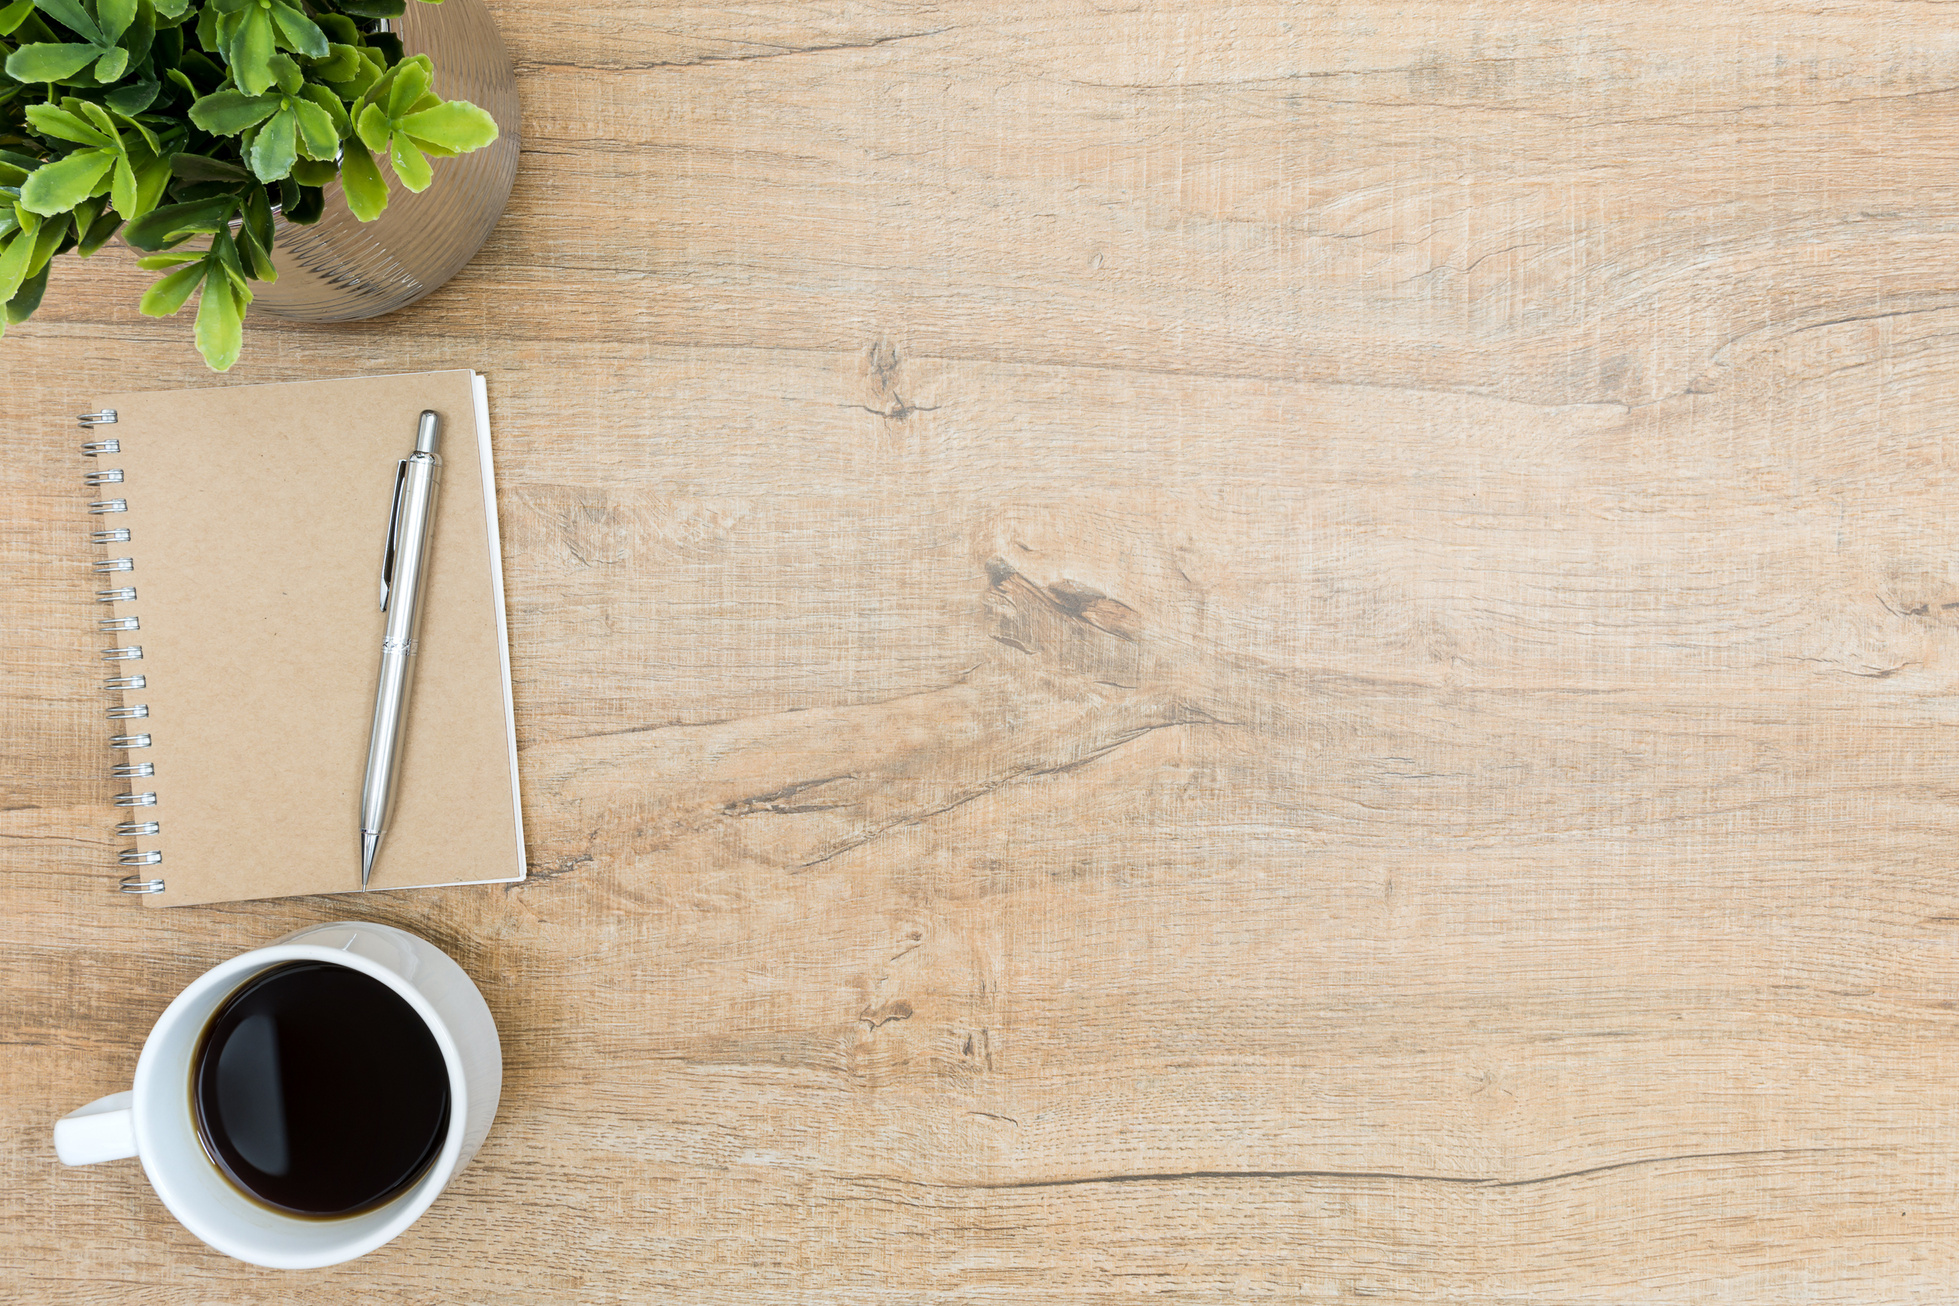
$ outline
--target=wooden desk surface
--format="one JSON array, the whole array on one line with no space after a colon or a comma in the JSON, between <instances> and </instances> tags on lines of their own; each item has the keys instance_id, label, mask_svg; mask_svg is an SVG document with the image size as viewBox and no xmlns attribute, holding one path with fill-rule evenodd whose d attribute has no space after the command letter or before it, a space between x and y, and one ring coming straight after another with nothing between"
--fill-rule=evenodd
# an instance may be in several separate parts
<instances>
[{"instance_id":1,"label":"wooden desk surface","mask_svg":"<svg viewBox=\"0 0 1959 1306\"><path fill-rule=\"evenodd\" d=\"M1955 997L1959 568L1949 438L1959 386L1959 20L1933 3L1211 3L503 4L525 104L525 158L508 216L478 260L420 307L365 325L252 323L236 382L475 365L491 378L530 856L528 885L147 913L107 891L114 877L75 430L66 417L95 390L208 383L184 323L142 319L127 254L60 269L41 316L0 343L6 395L0 1058L0 1295L38 1302L1100 1303L1277 1301L1881 1303L1949 1299L1959 1279ZM175 990L209 965L309 921L375 917L436 939L483 985L505 1039L503 1114L477 1162L421 1224L372 1257L302 1278L228 1263L171 1222L133 1163L64 1171L47 1134L59 1113L126 1085L144 1032Z\"/></svg>"}]
</instances>

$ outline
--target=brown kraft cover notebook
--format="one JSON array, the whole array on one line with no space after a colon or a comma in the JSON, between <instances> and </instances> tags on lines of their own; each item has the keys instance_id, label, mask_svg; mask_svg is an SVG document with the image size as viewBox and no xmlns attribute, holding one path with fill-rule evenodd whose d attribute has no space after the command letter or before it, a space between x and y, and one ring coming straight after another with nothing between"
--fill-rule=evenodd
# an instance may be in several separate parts
<instances>
[{"instance_id":1,"label":"brown kraft cover notebook","mask_svg":"<svg viewBox=\"0 0 1959 1306\"><path fill-rule=\"evenodd\" d=\"M485 389L476 373L460 370L409 375L99 396L90 443L97 583L118 779L122 888L156 907L359 890L359 812L385 616L379 606L379 581L398 461L412 449L419 412L439 413L443 464L398 797L369 885L375 890L521 880L525 873L504 609Z\"/></svg>"}]
</instances>

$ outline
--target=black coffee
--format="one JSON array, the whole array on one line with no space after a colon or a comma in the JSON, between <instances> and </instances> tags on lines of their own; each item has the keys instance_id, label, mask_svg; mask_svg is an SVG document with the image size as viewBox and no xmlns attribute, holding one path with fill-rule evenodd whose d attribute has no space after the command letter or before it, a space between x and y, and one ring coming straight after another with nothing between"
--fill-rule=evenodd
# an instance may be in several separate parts
<instances>
[{"instance_id":1,"label":"black coffee","mask_svg":"<svg viewBox=\"0 0 1959 1306\"><path fill-rule=\"evenodd\" d=\"M197 1051L192 1070L196 1123L207 1153L232 1181L256 1199L288 1213L319 1217L351 1214L379 1205L412 1184L440 1152L450 1121L448 1068L431 1031L409 1003L384 984L353 969L328 963L298 962L267 970L236 991L215 1014Z\"/></svg>"}]
</instances>

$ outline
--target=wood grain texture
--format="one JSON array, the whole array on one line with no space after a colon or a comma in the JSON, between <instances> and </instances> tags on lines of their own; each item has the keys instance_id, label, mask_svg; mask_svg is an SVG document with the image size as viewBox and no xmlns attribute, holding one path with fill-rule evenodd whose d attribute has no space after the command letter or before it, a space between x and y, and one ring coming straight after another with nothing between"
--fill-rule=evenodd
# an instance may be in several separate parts
<instances>
[{"instance_id":1,"label":"wood grain texture","mask_svg":"<svg viewBox=\"0 0 1959 1306\"><path fill-rule=\"evenodd\" d=\"M205 382L184 324L141 319L126 254L58 274L41 315L0 344L7 403L0 916L0 1291L38 1302L983 1302L1884 1303L1944 1299L1959 1279L1955 994L1959 576L1948 443L1959 384L1959 23L1941 3L903 3L719 6L600 1L498 7L524 95L525 155L508 216L476 262L419 307L367 325L253 323L236 381L474 365L491 377L532 880L528 885L144 913L115 898L72 426L91 391ZM420 1225L366 1260L299 1279L224 1262L172 1223L133 1165L62 1171L47 1132L62 1111L126 1084L144 1032L176 988L213 963L304 923L355 915L401 924L448 947L484 987L506 1041L505 1106L480 1158Z\"/></svg>"}]
</instances>

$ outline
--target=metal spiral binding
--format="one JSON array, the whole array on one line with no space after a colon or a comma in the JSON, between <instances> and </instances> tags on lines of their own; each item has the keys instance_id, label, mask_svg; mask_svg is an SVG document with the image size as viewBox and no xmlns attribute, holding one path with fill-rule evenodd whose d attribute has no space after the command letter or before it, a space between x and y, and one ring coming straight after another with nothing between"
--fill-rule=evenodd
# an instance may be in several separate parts
<instances>
[{"instance_id":1,"label":"metal spiral binding","mask_svg":"<svg viewBox=\"0 0 1959 1306\"><path fill-rule=\"evenodd\" d=\"M123 876L118 885L119 892L139 895L163 893L167 886L163 877ZM118 864L123 867L154 867L161 864L164 853L155 849L131 849L118 852ZM110 767L110 778L121 780L154 777L153 762L120 762ZM124 821L113 827L118 838L150 838L160 833L157 821ZM90 487L125 484L126 476L123 468L103 468L83 474L84 484ZM104 692L116 693L147 688L146 675L111 676L103 681ZM119 808L144 808L158 805L155 791L117 793L112 802ZM119 439L93 439L81 445L82 456L92 459L122 452ZM152 737L147 734L113 734L109 747L123 752L151 747ZM86 431L118 422L118 414L113 408L78 415L78 425ZM149 717L148 704L120 704L106 708L106 717L116 721ZM130 556L93 561L90 569L97 574L133 572L135 563ZM98 628L105 632L137 631L141 628L138 616L130 615L98 619ZM128 544L132 539L129 527L92 531L92 545ZM134 586L95 591L97 603L134 602L138 595ZM91 501L87 509L91 515L120 514L129 510L126 498ZM102 649L103 660L122 662L140 660L144 653L139 645Z\"/></svg>"}]
</instances>

